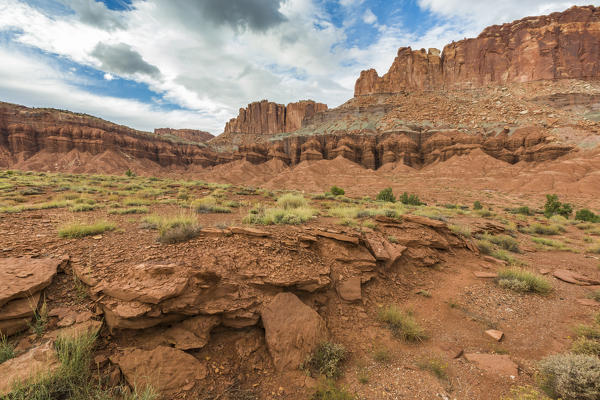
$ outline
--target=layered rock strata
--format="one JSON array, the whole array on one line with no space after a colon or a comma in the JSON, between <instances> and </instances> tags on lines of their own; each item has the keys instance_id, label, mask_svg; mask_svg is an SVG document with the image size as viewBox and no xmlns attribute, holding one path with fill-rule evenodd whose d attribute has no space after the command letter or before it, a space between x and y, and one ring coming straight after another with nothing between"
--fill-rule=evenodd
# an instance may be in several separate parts
<instances>
[{"instance_id":1,"label":"layered rock strata","mask_svg":"<svg viewBox=\"0 0 600 400\"><path fill-rule=\"evenodd\" d=\"M573 7L563 12L537 17L529 17L510 23L488 27L476 38L462 40L446 45L442 53L435 49L414 51L409 47L401 47L389 71L380 78L373 68L362 72L355 86L355 96L383 93L394 93L406 91L441 89L454 86L475 87L496 84L570 78L581 79L600 78L600 8L587 6L583 7Z\"/></svg>"},{"instance_id":2,"label":"layered rock strata","mask_svg":"<svg viewBox=\"0 0 600 400\"><path fill-rule=\"evenodd\" d=\"M199 130L191 129L182 129L162 128L158 128L153 131L155 135L178 138L187 141L199 143L204 143L214 138L214 135L208 132Z\"/></svg>"}]
</instances>

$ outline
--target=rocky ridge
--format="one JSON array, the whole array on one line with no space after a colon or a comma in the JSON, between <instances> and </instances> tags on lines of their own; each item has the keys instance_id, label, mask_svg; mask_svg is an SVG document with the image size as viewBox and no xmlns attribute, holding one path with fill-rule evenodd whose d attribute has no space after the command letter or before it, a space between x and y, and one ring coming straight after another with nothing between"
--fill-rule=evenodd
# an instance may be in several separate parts
<instances>
[{"instance_id":1,"label":"rocky ridge","mask_svg":"<svg viewBox=\"0 0 600 400\"><path fill-rule=\"evenodd\" d=\"M193 142L200 143L204 143L214 138L214 135L208 132L199 130L191 129L182 129L162 128L158 128L153 131L155 135L170 137L174 137L188 141Z\"/></svg>"},{"instance_id":2,"label":"rocky ridge","mask_svg":"<svg viewBox=\"0 0 600 400\"><path fill-rule=\"evenodd\" d=\"M374 69L363 71L355 84L355 96L383 93L396 93L406 91L443 89L455 86L466 87L477 87L493 84L504 84L512 82L525 82L537 80L569 79L596 79L600 77L600 66L598 56L600 48L600 8L587 6L583 7L573 7L565 11L538 17L529 17L510 23L488 27L476 38L457 41L445 46L442 53L438 49L413 50L409 47L400 48L397 56L388 72L380 78Z\"/></svg>"}]
</instances>

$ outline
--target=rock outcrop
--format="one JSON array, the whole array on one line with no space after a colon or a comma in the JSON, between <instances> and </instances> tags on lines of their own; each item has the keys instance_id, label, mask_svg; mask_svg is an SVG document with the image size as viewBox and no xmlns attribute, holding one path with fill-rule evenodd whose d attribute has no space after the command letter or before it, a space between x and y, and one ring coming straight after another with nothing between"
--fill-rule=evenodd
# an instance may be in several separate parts
<instances>
[{"instance_id":1,"label":"rock outcrop","mask_svg":"<svg viewBox=\"0 0 600 400\"><path fill-rule=\"evenodd\" d=\"M0 379L0 397L8 395L15 386L21 385L26 382L35 383L43 378L47 374L54 372L59 368L60 364L57 354L52 342L47 343L31 349L27 352L15 358L6 361L0 364L0 375L3 379Z\"/></svg>"},{"instance_id":2,"label":"rock outcrop","mask_svg":"<svg viewBox=\"0 0 600 400\"><path fill-rule=\"evenodd\" d=\"M440 89L453 86L470 87L517 82L570 78L587 79L600 77L600 8L586 6L570 8L564 12L537 17L529 17L510 23L488 27L476 38L462 40L446 45L441 55L438 49L412 51L410 47L401 47L389 71L380 78L374 69L361 72L355 86L355 96L383 93L396 93L406 91Z\"/></svg>"},{"instance_id":3,"label":"rock outcrop","mask_svg":"<svg viewBox=\"0 0 600 400\"><path fill-rule=\"evenodd\" d=\"M327 110L327 105L309 100L293 103L289 103L287 106L263 100L263 101L251 103L245 108L240 108L238 117L231 119L225 126L224 133L274 134L286 132L292 132L300 128L304 118L310 117L319 112Z\"/></svg>"},{"instance_id":4,"label":"rock outcrop","mask_svg":"<svg viewBox=\"0 0 600 400\"><path fill-rule=\"evenodd\" d=\"M199 130L191 129L182 129L162 128L158 128L153 131L155 135L170 137L175 137L187 141L198 143L204 143L214 138L214 135L208 132Z\"/></svg>"}]
</instances>

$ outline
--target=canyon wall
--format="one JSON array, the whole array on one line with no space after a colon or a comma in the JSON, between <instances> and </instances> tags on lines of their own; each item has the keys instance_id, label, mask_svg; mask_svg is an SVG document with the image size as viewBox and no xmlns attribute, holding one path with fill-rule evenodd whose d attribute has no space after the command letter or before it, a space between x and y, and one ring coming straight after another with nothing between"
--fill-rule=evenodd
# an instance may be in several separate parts
<instances>
[{"instance_id":1,"label":"canyon wall","mask_svg":"<svg viewBox=\"0 0 600 400\"><path fill-rule=\"evenodd\" d=\"M510 23L488 27L476 38L463 40L446 45L441 55L437 49L413 51L410 47L400 48L397 56L388 72L380 78L374 69L362 71L355 85L355 96L384 93L396 93L406 91L442 89L455 86L464 87L476 87L494 84L568 78L581 79L600 79L600 8L586 6L571 8L563 12L537 17L529 17Z\"/></svg>"},{"instance_id":2,"label":"canyon wall","mask_svg":"<svg viewBox=\"0 0 600 400\"><path fill-rule=\"evenodd\" d=\"M292 132L300 128L304 119L312 116L318 112L327 110L327 105L308 100L288 104L287 106L263 100L263 101L251 103L245 108L240 108L238 117L231 119L225 126L224 133L274 134L286 132Z\"/></svg>"},{"instance_id":3,"label":"canyon wall","mask_svg":"<svg viewBox=\"0 0 600 400\"><path fill-rule=\"evenodd\" d=\"M204 143L214 138L215 137L211 133L199 130L191 129L182 129L162 128L154 129L154 134L168 137L172 137L181 139L187 141L200 143Z\"/></svg>"}]
</instances>

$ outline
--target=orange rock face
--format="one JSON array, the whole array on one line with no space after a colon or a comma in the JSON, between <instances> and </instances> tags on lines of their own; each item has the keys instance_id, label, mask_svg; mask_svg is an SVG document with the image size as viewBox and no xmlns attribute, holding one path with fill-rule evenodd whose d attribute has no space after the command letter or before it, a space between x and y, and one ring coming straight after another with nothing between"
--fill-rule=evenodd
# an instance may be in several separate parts
<instances>
[{"instance_id":1,"label":"orange rock face","mask_svg":"<svg viewBox=\"0 0 600 400\"><path fill-rule=\"evenodd\" d=\"M230 120L225 126L224 133L277 134L275 133L291 132L300 128L305 117L310 117L318 112L327 110L327 105L309 100L291 103L286 106L263 100L263 101L251 103L245 108L240 109L238 117Z\"/></svg>"},{"instance_id":2,"label":"orange rock face","mask_svg":"<svg viewBox=\"0 0 600 400\"><path fill-rule=\"evenodd\" d=\"M476 38L463 40L446 45L441 56L436 49L412 51L410 47L401 48L389 71L380 78L373 69L362 72L355 86L355 96L383 93L447 88L453 86L472 87L513 82L569 78L579 79L600 77L600 8L588 6L571 8L563 12L537 17L530 17L510 23L488 27Z\"/></svg>"},{"instance_id":3,"label":"orange rock face","mask_svg":"<svg viewBox=\"0 0 600 400\"><path fill-rule=\"evenodd\" d=\"M214 135L204 131L192 129L181 129L163 128L159 128L154 130L154 135L170 136L174 136L187 141L203 143L208 141L214 138Z\"/></svg>"}]
</instances>

